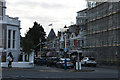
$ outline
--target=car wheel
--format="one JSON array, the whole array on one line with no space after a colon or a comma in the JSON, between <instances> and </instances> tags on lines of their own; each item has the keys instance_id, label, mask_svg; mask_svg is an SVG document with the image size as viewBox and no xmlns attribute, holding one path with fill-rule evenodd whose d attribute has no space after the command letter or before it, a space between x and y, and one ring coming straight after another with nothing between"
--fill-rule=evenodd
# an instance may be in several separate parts
<instances>
[{"instance_id":1,"label":"car wheel","mask_svg":"<svg viewBox=\"0 0 120 80\"><path fill-rule=\"evenodd\" d=\"M58 68L57 64L55 67Z\"/></svg>"},{"instance_id":2,"label":"car wheel","mask_svg":"<svg viewBox=\"0 0 120 80\"><path fill-rule=\"evenodd\" d=\"M65 66L61 65L61 68L64 69L64 67Z\"/></svg>"},{"instance_id":3,"label":"car wheel","mask_svg":"<svg viewBox=\"0 0 120 80\"><path fill-rule=\"evenodd\" d=\"M96 63L95 65L92 66L95 67L96 67Z\"/></svg>"},{"instance_id":4,"label":"car wheel","mask_svg":"<svg viewBox=\"0 0 120 80\"><path fill-rule=\"evenodd\" d=\"M61 68L61 65L58 65L58 68Z\"/></svg>"},{"instance_id":5,"label":"car wheel","mask_svg":"<svg viewBox=\"0 0 120 80\"><path fill-rule=\"evenodd\" d=\"M57 65L54 66L57 67Z\"/></svg>"},{"instance_id":6,"label":"car wheel","mask_svg":"<svg viewBox=\"0 0 120 80\"><path fill-rule=\"evenodd\" d=\"M88 66L86 61L84 64L86 66Z\"/></svg>"},{"instance_id":7,"label":"car wheel","mask_svg":"<svg viewBox=\"0 0 120 80\"><path fill-rule=\"evenodd\" d=\"M70 67L73 68L74 68L74 66Z\"/></svg>"}]
</instances>

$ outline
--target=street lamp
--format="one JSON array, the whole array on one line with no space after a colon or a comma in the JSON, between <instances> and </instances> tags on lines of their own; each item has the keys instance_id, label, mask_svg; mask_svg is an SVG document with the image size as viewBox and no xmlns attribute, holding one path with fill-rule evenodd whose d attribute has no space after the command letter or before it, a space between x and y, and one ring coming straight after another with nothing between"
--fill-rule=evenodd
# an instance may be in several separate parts
<instances>
[{"instance_id":1,"label":"street lamp","mask_svg":"<svg viewBox=\"0 0 120 80\"><path fill-rule=\"evenodd\" d=\"M66 35L67 27L65 24L64 31L65 29L65 35L64 33L65 39L65 46L64 51L65 51L64 55L65 59L65 71L67 68L67 63L66 56L67 50L66 43L66 39L67 33Z\"/></svg>"},{"instance_id":2,"label":"street lamp","mask_svg":"<svg viewBox=\"0 0 120 80\"><path fill-rule=\"evenodd\" d=\"M64 29L66 33L67 30L67 26L65 24Z\"/></svg>"}]
</instances>

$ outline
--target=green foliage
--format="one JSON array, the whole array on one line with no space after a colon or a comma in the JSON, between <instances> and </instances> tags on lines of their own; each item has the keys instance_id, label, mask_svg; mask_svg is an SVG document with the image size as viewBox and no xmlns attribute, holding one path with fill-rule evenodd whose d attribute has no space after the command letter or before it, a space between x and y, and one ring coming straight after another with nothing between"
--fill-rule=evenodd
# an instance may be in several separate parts
<instances>
[{"instance_id":1,"label":"green foliage","mask_svg":"<svg viewBox=\"0 0 120 80\"><path fill-rule=\"evenodd\" d=\"M43 27L41 26L43 25L41 25L36 22L34 22L34 24L32 28L29 28L29 30L25 36L25 37L22 44L23 44L23 51L28 53L32 50L30 49L34 49L36 51L40 50L38 49L40 48L35 46L38 45L40 42L40 38L42 43L43 42L47 41L46 40L45 38L46 34ZM43 46L43 45L42 44L42 46Z\"/></svg>"}]
</instances>

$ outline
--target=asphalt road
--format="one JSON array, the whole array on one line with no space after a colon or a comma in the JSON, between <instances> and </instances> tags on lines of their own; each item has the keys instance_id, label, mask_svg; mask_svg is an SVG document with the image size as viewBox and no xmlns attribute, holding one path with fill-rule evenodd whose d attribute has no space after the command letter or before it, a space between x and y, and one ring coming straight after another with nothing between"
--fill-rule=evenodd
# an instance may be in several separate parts
<instances>
[{"instance_id":1,"label":"asphalt road","mask_svg":"<svg viewBox=\"0 0 120 80\"><path fill-rule=\"evenodd\" d=\"M78 71L80 72L73 70L75 69L67 69L66 71L63 69L52 67L40 66L36 66L33 68L26 69L20 68L2 68L2 76L3 80L8 80L13 79L17 80L15 79L26 80L24 79L29 80L35 79L38 80L36 79L40 80L40 78L43 79L47 80L47 79L51 80L50 79L54 80L52 79L60 80L58 79L62 80L60 79L64 80L67 79L72 80L70 79L74 80L72 79L77 80L77 79L80 80L102 80L100 79L104 80L102 79L108 80L106 79L111 80L116 80L118 77L118 70L114 69L99 68L95 67L97 68L93 67L82 67L82 71Z\"/></svg>"}]
</instances>

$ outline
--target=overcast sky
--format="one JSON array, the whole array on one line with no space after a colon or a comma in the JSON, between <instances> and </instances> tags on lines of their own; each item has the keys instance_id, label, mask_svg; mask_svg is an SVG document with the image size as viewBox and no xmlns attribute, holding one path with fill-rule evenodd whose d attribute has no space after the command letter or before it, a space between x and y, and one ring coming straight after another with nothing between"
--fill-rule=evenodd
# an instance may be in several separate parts
<instances>
[{"instance_id":1,"label":"overcast sky","mask_svg":"<svg viewBox=\"0 0 120 80\"><path fill-rule=\"evenodd\" d=\"M37 21L39 23L44 27L46 33L48 34L50 30L53 27L47 26L52 23L53 25L54 31L55 29L55 33L57 33L57 31L64 27L64 25L70 26L69 25L72 23L76 23L76 17L77 13L76 12L86 8L86 1L84 0L6 0L7 11L6 9L7 15L9 15L11 17L19 17L19 18L21 21L21 29L22 27L21 32L22 36L24 36L24 35L29 28L33 26L33 22Z\"/></svg>"}]
</instances>

